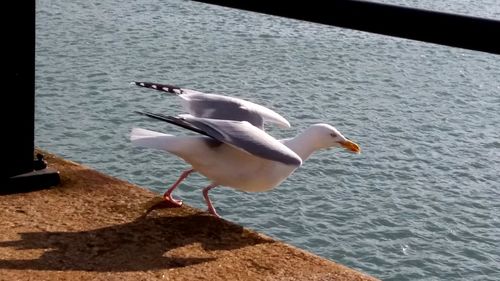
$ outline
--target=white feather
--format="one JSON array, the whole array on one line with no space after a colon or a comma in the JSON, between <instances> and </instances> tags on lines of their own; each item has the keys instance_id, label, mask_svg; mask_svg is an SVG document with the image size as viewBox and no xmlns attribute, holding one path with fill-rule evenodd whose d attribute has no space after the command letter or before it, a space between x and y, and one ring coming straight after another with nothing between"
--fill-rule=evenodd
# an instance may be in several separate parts
<instances>
[{"instance_id":1,"label":"white feather","mask_svg":"<svg viewBox=\"0 0 500 281\"><path fill-rule=\"evenodd\" d=\"M168 151L170 151L171 142L175 139L175 136L161 133L140 128L133 128L130 135L130 139L133 145L141 147L158 149Z\"/></svg>"}]
</instances>

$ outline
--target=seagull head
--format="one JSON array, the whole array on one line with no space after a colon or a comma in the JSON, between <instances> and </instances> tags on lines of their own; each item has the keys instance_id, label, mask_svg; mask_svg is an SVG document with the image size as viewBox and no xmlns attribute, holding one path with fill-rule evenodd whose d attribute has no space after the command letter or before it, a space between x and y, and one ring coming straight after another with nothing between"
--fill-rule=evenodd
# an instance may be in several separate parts
<instances>
[{"instance_id":1,"label":"seagull head","mask_svg":"<svg viewBox=\"0 0 500 281\"><path fill-rule=\"evenodd\" d=\"M361 149L358 145L344 136L334 127L330 125L326 124L315 124L309 128L307 133L313 138L317 148L319 149L323 148L338 147L343 148L351 152L356 153L360 153Z\"/></svg>"}]
</instances>

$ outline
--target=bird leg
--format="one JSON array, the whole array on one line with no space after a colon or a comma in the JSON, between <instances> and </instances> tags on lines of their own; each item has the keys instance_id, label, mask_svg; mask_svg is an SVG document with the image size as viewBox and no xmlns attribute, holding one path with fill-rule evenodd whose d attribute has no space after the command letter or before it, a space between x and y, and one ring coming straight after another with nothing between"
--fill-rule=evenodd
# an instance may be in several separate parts
<instances>
[{"instance_id":1,"label":"bird leg","mask_svg":"<svg viewBox=\"0 0 500 281\"><path fill-rule=\"evenodd\" d=\"M207 204L208 208L208 212L213 215L220 218L220 217L217 213L208 195L208 192L212 189L218 186L218 184L213 183L203 189L203 195Z\"/></svg>"},{"instance_id":2,"label":"bird leg","mask_svg":"<svg viewBox=\"0 0 500 281\"><path fill-rule=\"evenodd\" d=\"M172 193L184 179L188 177L194 170L195 169L190 169L185 171L184 171L173 185L165 192L163 196L164 200L173 205L172 207L178 207L182 206L182 202L181 200L177 200L172 197Z\"/></svg>"}]
</instances>

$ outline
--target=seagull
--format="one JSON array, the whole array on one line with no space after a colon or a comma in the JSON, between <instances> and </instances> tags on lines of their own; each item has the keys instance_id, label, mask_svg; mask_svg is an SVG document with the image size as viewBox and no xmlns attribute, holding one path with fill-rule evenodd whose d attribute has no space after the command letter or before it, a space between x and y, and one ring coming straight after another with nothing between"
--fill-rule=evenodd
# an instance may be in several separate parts
<instances>
[{"instance_id":1,"label":"seagull","mask_svg":"<svg viewBox=\"0 0 500 281\"><path fill-rule=\"evenodd\" d=\"M270 190L279 185L309 158L313 152L321 149L333 147L340 147L354 153L360 153L360 148L357 144L343 136L337 129L330 125L321 123L312 125L296 136L292 138L278 140L261 129L262 121L254 123L256 119L246 120L237 116L225 116L229 119L209 118L185 114L174 117L156 113L146 112L136 112L146 116L173 124L195 132L199 134L194 136L176 136L139 128L133 128L130 135L131 142L137 146L162 150L178 156L191 165L190 169L184 171L173 185L163 195L164 200L172 206L180 207L183 202L172 197L172 193L185 178L195 171L208 178L211 182L202 192L210 214L219 217L208 195L209 190L221 185L247 192L262 192ZM243 104L247 112L260 111L263 107L252 108L251 104L229 99L236 104ZM196 114L202 110L189 108L188 112ZM182 98L182 91L171 88L173 92L178 91ZM209 111L212 116L222 116Z\"/></svg>"},{"instance_id":2,"label":"seagull","mask_svg":"<svg viewBox=\"0 0 500 281\"><path fill-rule=\"evenodd\" d=\"M246 100L217 94L210 94L171 85L146 82L131 82L131 84L164 92L175 95L181 98L182 107L192 116L205 118L229 120L246 121L258 128L264 129L263 125L265 121L275 124L283 128L290 128L290 123L281 115L270 109Z\"/></svg>"}]
</instances>

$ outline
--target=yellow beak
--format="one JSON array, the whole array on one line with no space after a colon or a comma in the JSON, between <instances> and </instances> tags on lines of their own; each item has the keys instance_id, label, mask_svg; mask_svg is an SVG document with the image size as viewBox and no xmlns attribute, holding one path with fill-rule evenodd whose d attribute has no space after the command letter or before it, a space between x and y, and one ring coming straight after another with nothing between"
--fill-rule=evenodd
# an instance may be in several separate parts
<instances>
[{"instance_id":1,"label":"yellow beak","mask_svg":"<svg viewBox=\"0 0 500 281\"><path fill-rule=\"evenodd\" d=\"M342 145L341 146L348 150L352 152L357 153L359 154L361 151L360 146L355 143L349 140L344 141L338 142Z\"/></svg>"}]
</instances>

